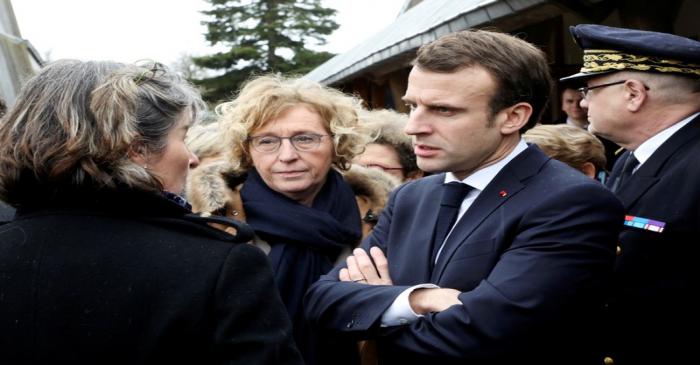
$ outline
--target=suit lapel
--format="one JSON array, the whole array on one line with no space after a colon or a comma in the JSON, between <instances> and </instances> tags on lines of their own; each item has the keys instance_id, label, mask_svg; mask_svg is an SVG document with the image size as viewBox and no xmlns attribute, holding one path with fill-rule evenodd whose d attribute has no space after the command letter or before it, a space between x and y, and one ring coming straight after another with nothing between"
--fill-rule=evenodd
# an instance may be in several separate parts
<instances>
[{"instance_id":1,"label":"suit lapel","mask_svg":"<svg viewBox=\"0 0 700 365\"><path fill-rule=\"evenodd\" d=\"M447 240L433 273L431 282L438 282L451 258L460 247L466 243L471 233L498 208L518 193L526 186L522 181L535 174L548 159L537 147L531 146L524 151L504 167L480 194L457 224Z\"/></svg>"},{"instance_id":2,"label":"suit lapel","mask_svg":"<svg viewBox=\"0 0 700 365\"><path fill-rule=\"evenodd\" d=\"M612 170L608 180L605 185L608 189L613 190L616 184L619 179L623 164L627 159L630 152L626 150L617 160Z\"/></svg>"},{"instance_id":3,"label":"suit lapel","mask_svg":"<svg viewBox=\"0 0 700 365\"><path fill-rule=\"evenodd\" d=\"M689 123L675 133L658 148L645 163L641 165L637 171L627 180L623 184L618 191L617 195L627 209L631 207L646 191L659 181L659 176L664 166L671 156L679 149L686 144L694 140L700 139L700 116L695 118Z\"/></svg>"},{"instance_id":4,"label":"suit lapel","mask_svg":"<svg viewBox=\"0 0 700 365\"><path fill-rule=\"evenodd\" d=\"M433 183L429 186L426 195L426 199L424 207L421 211L430 212L435 212L435 214L431 214L429 220L426 221L423 229L413 230L411 239L421 243L413 248L416 250L408 254L422 260L406 272L412 281L417 277L422 278L425 283L431 276L431 269L432 265L430 262L432 254L432 247L431 243L434 239L435 229L441 199L442 187L445 177L445 173L439 175L440 179L435 179Z\"/></svg>"}]
</instances>

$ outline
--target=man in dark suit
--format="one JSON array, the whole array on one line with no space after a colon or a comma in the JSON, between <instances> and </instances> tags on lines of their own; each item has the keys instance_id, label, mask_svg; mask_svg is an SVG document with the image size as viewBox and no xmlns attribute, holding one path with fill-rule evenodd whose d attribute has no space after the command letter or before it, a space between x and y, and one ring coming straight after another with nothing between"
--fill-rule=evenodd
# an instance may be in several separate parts
<instances>
[{"instance_id":1,"label":"man in dark suit","mask_svg":"<svg viewBox=\"0 0 700 365\"><path fill-rule=\"evenodd\" d=\"M400 364L423 363L582 363L593 358L595 335L591 335L592 320L602 307L605 287L613 268L615 240L623 220L621 204L599 183L544 155L537 147L524 144L519 135L538 121L552 86L544 53L529 43L506 34L486 31L465 31L445 36L419 49L404 98L412 112L405 132L411 134L420 169L438 174L400 186L392 195L371 236L347 260L347 264L335 269L312 286L306 297L307 316L323 333L357 339L375 339L380 362ZM451 207L456 215L456 224L446 217ZM447 199L453 189L463 191L452 199Z\"/></svg>"},{"instance_id":2,"label":"man in dark suit","mask_svg":"<svg viewBox=\"0 0 700 365\"><path fill-rule=\"evenodd\" d=\"M584 50L584 65L581 72L567 78L585 81L583 106L587 107L592 132L616 142L627 150L615 165L608 184L624 204L626 213L625 225L619 239L618 254L615 267L614 289L608 305L609 322L604 332L610 335L608 363L621 364L674 364L685 363L696 357L695 337L686 335L695 332L698 319L698 302L693 293L698 286L697 241L700 235L700 173L697 162L700 155L700 42L669 34L592 25L579 25L570 29L575 40Z\"/></svg>"}]
</instances>

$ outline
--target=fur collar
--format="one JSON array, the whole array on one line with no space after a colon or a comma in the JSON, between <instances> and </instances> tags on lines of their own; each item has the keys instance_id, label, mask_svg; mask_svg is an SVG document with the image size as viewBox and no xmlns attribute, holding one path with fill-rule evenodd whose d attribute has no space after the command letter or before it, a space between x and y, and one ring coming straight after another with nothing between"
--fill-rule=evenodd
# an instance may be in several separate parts
<instances>
[{"instance_id":1,"label":"fur collar","mask_svg":"<svg viewBox=\"0 0 700 365\"><path fill-rule=\"evenodd\" d=\"M199 166L191 171L188 178L186 190L187 198L191 205L194 212L224 215L234 215L238 219L244 220L241 198L239 192L243 182L246 178L246 171L235 169L226 159L218 159ZM399 183L398 179L379 170L353 165L349 171L342 172L346 181L350 184L352 189L356 196L367 196L377 215L387 202L390 193Z\"/></svg>"}]
</instances>

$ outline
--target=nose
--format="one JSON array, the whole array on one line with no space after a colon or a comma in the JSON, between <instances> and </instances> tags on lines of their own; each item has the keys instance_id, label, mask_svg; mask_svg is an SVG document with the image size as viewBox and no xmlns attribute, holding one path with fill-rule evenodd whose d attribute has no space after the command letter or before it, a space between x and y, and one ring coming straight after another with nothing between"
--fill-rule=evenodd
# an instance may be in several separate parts
<instances>
[{"instance_id":1,"label":"nose","mask_svg":"<svg viewBox=\"0 0 700 365\"><path fill-rule=\"evenodd\" d=\"M195 168L200 164L200 160L199 159L195 154L188 150L189 156L189 168Z\"/></svg>"},{"instance_id":2,"label":"nose","mask_svg":"<svg viewBox=\"0 0 700 365\"><path fill-rule=\"evenodd\" d=\"M413 135L424 134L430 133L431 129L427 119L424 112L422 112L420 108L417 107L410 112L408 121L404 129L404 132L409 135Z\"/></svg>"},{"instance_id":3,"label":"nose","mask_svg":"<svg viewBox=\"0 0 700 365\"><path fill-rule=\"evenodd\" d=\"M579 104L580 107L584 109L588 108L588 102L586 98L582 98Z\"/></svg>"},{"instance_id":4,"label":"nose","mask_svg":"<svg viewBox=\"0 0 700 365\"><path fill-rule=\"evenodd\" d=\"M292 144L290 139L283 139L279 142L281 143L279 149L278 153L278 157L280 161L287 162L295 160L298 156L298 152Z\"/></svg>"}]
</instances>

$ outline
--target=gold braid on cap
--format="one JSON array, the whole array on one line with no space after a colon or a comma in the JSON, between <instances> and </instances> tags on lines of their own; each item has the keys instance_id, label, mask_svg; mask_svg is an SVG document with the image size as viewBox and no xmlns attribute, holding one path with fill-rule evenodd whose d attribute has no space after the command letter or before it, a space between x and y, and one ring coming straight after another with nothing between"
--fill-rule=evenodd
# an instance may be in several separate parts
<instances>
[{"instance_id":1,"label":"gold braid on cap","mask_svg":"<svg viewBox=\"0 0 700 365\"><path fill-rule=\"evenodd\" d=\"M580 72L585 73L596 73L606 71L619 71L624 70L647 71L666 73L671 73L700 76L700 65L686 62L650 56L635 55L612 50L585 49L583 57L583 66Z\"/></svg>"}]
</instances>

